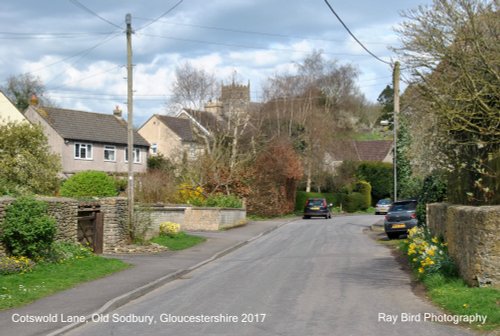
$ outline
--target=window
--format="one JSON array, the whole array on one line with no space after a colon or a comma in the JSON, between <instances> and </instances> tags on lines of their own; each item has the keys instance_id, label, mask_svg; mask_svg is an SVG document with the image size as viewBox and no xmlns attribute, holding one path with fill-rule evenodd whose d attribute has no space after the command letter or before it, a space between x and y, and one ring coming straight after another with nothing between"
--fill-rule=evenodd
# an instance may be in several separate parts
<instances>
[{"instance_id":1,"label":"window","mask_svg":"<svg viewBox=\"0 0 500 336\"><path fill-rule=\"evenodd\" d=\"M133 162L136 163L141 163L141 152L139 148L134 148L133 151ZM128 162L128 149L129 148L125 147L125 162Z\"/></svg>"},{"instance_id":2,"label":"window","mask_svg":"<svg viewBox=\"0 0 500 336\"><path fill-rule=\"evenodd\" d=\"M104 145L104 160L107 161L116 161L116 147L114 146L110 146L106 145L105 147Z\"/></svg>"},{"instance_id":3,"label":"window","mask_svg":"<svg viewBox=\"0 0 500 336\"><path fill-rule=\"evenodd\" d=\"M92 146L91 144L81 143L75 143L75 147L74 158L77 159L82 159L91 160L92 158Z\"/></svg>"},{"instance_id":4,"label":"window","mask_svg":"<svg viewBox=\"0 0 500 336\"><path fill-rule=\"evenodd\" d=\"M156 155L158 152L158 145L156 143L152 143L151 148L150 146L151 154Z\"/></svg>"}]
</instances>

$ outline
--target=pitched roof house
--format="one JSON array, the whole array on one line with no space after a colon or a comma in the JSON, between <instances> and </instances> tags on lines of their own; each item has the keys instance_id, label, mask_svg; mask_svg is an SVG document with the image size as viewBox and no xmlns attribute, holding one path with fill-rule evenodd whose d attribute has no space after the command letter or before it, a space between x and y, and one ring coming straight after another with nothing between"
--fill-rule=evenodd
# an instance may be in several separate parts
<instances>
[{"instance_id":1,"label":"pitched roof house","mask_svg":"<svg viewBox=\"0 0 500 336\"><path fill-rule=\"evenodd\" d=\"M337 141L332 145L327 158L327 164L334 168L340 165L344 161L368 161L392 163L393 159L392 151L393 145L393 141L389 140L358 141L351 140L345 141Z\"/></svg>"},{"instance_id":2,"label":"pitched roof house","mask_svg":"<svg viewBox=\"0 0 500 336\"><path fill-rule=\"evenodd\" d=\"M90 170L96 170L111 173L123 173L128 171L127 134L127 124L121 117L121 112L117 108L112 115L50 107L41 107L30 105L24 114L31 122L41 124L48 139L49 144L53 151L61 156L63 174L67 176L79 171ZM147 155L149 148L149 143L135 131L134 133L134 147L133 168L135 172L145 172L147 168Z\"/></svg>"},{"instance_id":3,"label":"pitched roof house","mask_svg":"<svg viewBox=\"0 0 500 336\"><path fill-rule=\"evenodd\" d=\"M197 158L199 153L203 150L203 146L197 141L197 137L193 132L192 122L188 119L156 114L148 119L138 130L139 134L145 138L151 145L150 150L151 155L161 154L175 161L180 160L186 154L187 158L193 160Z\"/></svg>"},{"instance_id":4,"label":"pitched roof house","mask_svg":"<svg viewBox=\"0 0 500 336\"><path fill-rule=\"evenodd\" d=\"M22 122L28 120L24 116L2 91L0 91L0 123L15 122Z\"/></svg>"}]
</instances>

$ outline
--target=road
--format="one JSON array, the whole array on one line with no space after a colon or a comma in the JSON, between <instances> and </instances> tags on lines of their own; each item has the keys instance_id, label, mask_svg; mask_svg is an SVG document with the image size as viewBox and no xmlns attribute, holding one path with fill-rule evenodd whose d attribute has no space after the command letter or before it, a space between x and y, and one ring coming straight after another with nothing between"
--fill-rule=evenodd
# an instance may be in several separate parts
<instances>
[{"instance_id":1,"label":"road","mask_svg":"<svg viewBox=\"0 0 500 336\"><path fill-rule=\"evenodd\" d=\"M373 216L347 216L328 219L299 220L291 223L209 264L134 301L107 315L94 317L97 322L87 324L70 332L69 335L284 335L437 335L472 335L470 331L443 323L424 321L424 314L441 314L437 309L417 296L412 292L409 277L391 255L389 249L378 244L361 231L381 218Z\"/></svg>"}]
</instances>

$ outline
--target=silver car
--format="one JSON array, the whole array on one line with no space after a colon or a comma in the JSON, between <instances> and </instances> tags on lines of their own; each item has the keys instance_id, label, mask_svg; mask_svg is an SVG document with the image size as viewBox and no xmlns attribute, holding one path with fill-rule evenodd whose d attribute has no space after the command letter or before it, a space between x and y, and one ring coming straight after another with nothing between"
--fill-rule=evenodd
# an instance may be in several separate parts
<instances>
[{"instance_id":1,"label":"silver car","mask_svg":"<svg viewBox=\"0 0 500 336\"><path fill-rule=\"evenodd\" d=\"M386 214L392 204L392 202L391 200L386 198L387 199L382 199L377 202L375 209L375 215L384 214Z\"/></svg>"}]
</instances>

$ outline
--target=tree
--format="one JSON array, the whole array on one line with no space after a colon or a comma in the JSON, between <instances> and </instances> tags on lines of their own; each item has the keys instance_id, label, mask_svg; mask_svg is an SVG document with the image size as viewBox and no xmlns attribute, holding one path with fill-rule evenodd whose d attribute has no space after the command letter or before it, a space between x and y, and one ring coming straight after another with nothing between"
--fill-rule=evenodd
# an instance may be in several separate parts
<instances>
[{"instance_id":1,"label":"tree","mask_svg":"<svg viewBox=\"0 0 500 336\"><path fill-rule=\"evenodd\" d=\"M61 168L59 157L55 154L51 153L47 140L42 130L41 126L31 124L27 123L8 123L0 126L0 190L1 194L11 194L15 195L24 194L42 194L49 195L54 193L57 189L59 182L58 174Z\"/></svg>"},{"instance_id":2,"label":"tree","mask_svg":"<svg viewBox=\"0 0 500 336\"><path fill-rule=\"evenodd\" d=\"M1 87L2 90L5 94L14 104L20 111L24 111L29 105L33 95L37 96L39 102L43 105L53 105L53 103L46 97L44 95L46 91L45 86L39 77L36 77L28 73L15 76L10 76L7 80L5 85Z\"/></svg>"},{"instance_id":3,"label":"tree","mask_svg":"<svg viewBox=\"0 0 500 336\"><path fill-rule=\"evenodd\" d=\"M197 69L188 62L175 68L176 78L172 90L172 97L170 101L174 106L188 108L196 110L201 110L206 102L212 99L214 99L219 91L219 86L214 75L209 73L202 69Z\"/></svg>"},{"instance_id":4,"label":"tree","mask_svg":"<svg viewBox=\"0 0 500 336\"><path fill-rule=\"evenodd\" d=\"M394 105L394 90L391 85L387 85L382 92L378 95L377 101L381 107L381 114L378 120L379 122L386 119L389 123L389 129L392 129Z\"/></svg>"},{"instance_id":5,"label":"tree","mask_svg":"<svg viewBox=\"0 0 500 336\"><path fill-rule=\"evenodd\" d=\"M350 130L360 117L360 112L363 107L364 98L359 92L355 84L358 73L356 69L349 65L338 65L334 60L326 60L321 52L315 51L301 62L296 64L296 74L277 75L269 79L266 89L266 100L268 101L260 112L259 118L266 118L261 123L269 137L288 136L300 152L305 169L306 183L306 191L310 191L314 181L314 177L324 170L322 165L325 160L326 149L330 146L338 130Z\"/></svg>"},{"instance_id":6,"label":"tree","mask_svg":"<svg viewBox=\"0 0 500 336\"><path fill-rule=\"evenodd\" d=\"M287 138L278 138L269 143L259 154L251 167L254 174L248 204L248 210L253 213L268 216L282 215L292 212L295 206L295 200L297 184L302 177L303 171L300 159Z\"/></svg>"},{"instance_id":7,"label":"tree","mask_svg":"<svg viewBox=\"0 0 500 336\"><path fill-rule=\"evenodd\" d=\"M449 200L461 203L488 204L500 202L500 192L499 173L496 168L500 159L500 119L499 115L500 79L498 62L500 53L498 38L500 34L500 12L496 1L476 0L435 0L431 6L422 6L404 13L405 21L398 30L403 46L396 50L412 76L410 82L412 89L417 90L421 98L419 105L413 106L413 110L426 109L418 114L427 114L431 117L412 119L412 124L430 120L435 122L433 131L418 135L419 139L428 136L432 137L434 142L439 144L438 151L444 160L437 162L439 168L448 169L450 181L448 190Z\"/></svg>"}]
</instances>

